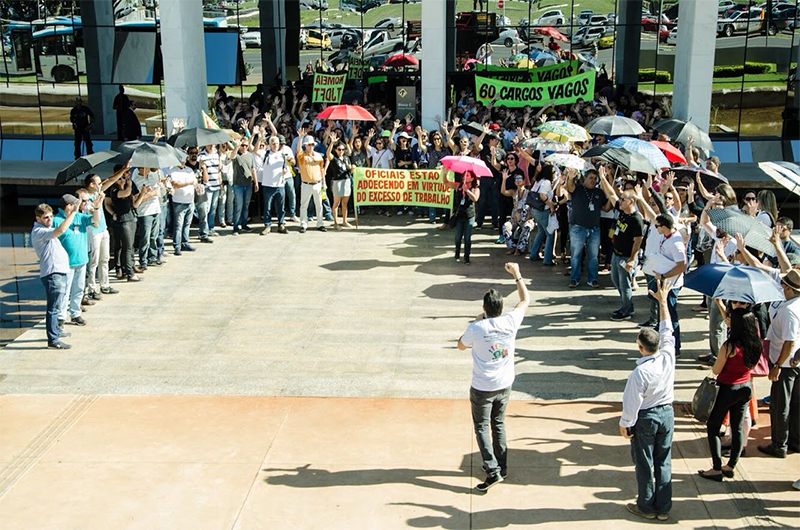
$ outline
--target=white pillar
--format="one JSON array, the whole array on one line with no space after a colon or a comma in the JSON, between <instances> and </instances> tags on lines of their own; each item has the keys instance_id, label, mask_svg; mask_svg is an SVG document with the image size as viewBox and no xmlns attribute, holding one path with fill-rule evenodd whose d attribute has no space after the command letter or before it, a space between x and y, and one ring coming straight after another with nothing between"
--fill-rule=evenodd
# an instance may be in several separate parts
<instances>
[{"instance_id":1,"label":"white pillar","mask_svg":"<svg viewBox=\"0 0 800 530\"><path fill-rule=\"evenodd\" d=\"M679 5L679 18L676 55L673 83L673 116L683 120L690 120L703 130L708 131L710 120L710 112L713 81L713 69L715 62L716 26L718 11L717 2L705 0L682 0Z\"/></svg>"},{"instance_id":2,"label":"white pillar","mask_svg":"<svg viewBox=\"0 0 800 530\"><path fill-rule=\"evenodd\" d=\"M175 117L185 119L187 127L202 127L203 123L201 111L207 110L208 104L202 3L201 0L162 0L159 4L161 32L161 47L163 63L167 117L167 134L171 133L172 121Z\"/></svg>"},{"instance_id":3,"label":"white pillar","mask_svg":"<svg viewBox=\"0 0 800 530\"><path fill-rule=\"evenodd\" d=\"M447 35L446 12L446 0L424 0L421 7L422 29L422 94L422 127L428 130L435 130L438 126L434 118L438 115L446 120L446 98L448 91L447 85L446 48L445 44L442 40L442 35Z\"/></svg>"}]
</instances>

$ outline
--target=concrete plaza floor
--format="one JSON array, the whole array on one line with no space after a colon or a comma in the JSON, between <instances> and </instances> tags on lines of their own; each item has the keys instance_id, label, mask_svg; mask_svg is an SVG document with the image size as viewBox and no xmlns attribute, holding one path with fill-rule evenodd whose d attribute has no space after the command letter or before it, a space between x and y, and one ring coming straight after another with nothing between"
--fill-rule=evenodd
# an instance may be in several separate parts
<instances>
[{"instance_id":1,"label":"concrete plaza floor","mask_svg":"<svg viewBox=\"0 0 800 530\"><path fill-rule=\"evenodd\" d=\"M471 267L452 260L452 235L425 223L366 218L358 231L301 234L290 224L291 234L224 236L144 274L144 282L115 284L121 291L86 311L87 327L69 326L71 351L46 350L42 325L27 331L0 352L0 528L294 529L307 528L573 528L586 522L605 529L650 524L624 511L637 492L627 442L618 435L619 400L635 358L635 322L613 323L607 318L618 302L608 276L599 277L604 289L568 289L563 266L548 268L518 258L534 300L518 336L515 393L508 415L511 478L483 495L472 491L482 477L469 414L470 355L455 348L455 341L480 308L481 294L491 286L501 289L510 305L516 302L513 281L502 269L506 251L485 231L475 233ZM764 407L734 481L713 484L694 475L711 464L703 426L688 417L685 404L707 371L692 359L706 348L705 319L690 310L700 297L688 290L680 297L684 346L676 377L676 428L673 462L675 501L670 523L689 528L748 528L758 526L800 527L800 502L790 484L800 476L800 454L780 460L760 455L755 446L769 436L769 415ZM26 315L38 312L36 263L18 248L16 281L31 298L19 302ZM636 291L638 320L645 319L644 289ZM756 380L758 396L767 394L766 381Z\"/></svg>"}]
</instances>

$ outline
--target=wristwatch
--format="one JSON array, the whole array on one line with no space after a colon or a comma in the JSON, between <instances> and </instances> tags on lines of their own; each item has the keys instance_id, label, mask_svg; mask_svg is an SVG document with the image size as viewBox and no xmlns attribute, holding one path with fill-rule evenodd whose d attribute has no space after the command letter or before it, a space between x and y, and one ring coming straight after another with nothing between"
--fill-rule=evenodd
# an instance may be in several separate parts
<instances>
[{"instance_id":1,"label":"wristwatch","mask_svg":"<svg viewBox=\"0 0 800 530\"><path fill-rule=\"evenodd\" d=\"M517 278L516 277L515 282L523 281L522 280L524 279L521 277Z\"/></svg>"}]
</instances>

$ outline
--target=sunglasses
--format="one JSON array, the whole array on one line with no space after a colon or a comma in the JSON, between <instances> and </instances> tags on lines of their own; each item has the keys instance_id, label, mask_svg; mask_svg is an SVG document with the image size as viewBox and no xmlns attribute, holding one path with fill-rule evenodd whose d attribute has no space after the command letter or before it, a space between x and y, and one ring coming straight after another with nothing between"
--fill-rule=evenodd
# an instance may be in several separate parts
<instances>
[{"instance_id":1,"label":"sunglasses","mask_svg":"<svg viewBox=\"0 0 800 530\"><path fill-rule=\"evenodd\" d=\"M670 199L670 200L674 198L672 195L667 195L666 194L665 199Z\"/></svg>"},{"instance_id":2,"label":"sunglasses","mask_svg":"<svg viewBox=\"0 0 800 530\"><path fill-rule=\"evenodd\" d=\"M748 196L743 199L746 201L755 201L756 199L756 197L754 196Z\"/></svg>"}]
</instances>

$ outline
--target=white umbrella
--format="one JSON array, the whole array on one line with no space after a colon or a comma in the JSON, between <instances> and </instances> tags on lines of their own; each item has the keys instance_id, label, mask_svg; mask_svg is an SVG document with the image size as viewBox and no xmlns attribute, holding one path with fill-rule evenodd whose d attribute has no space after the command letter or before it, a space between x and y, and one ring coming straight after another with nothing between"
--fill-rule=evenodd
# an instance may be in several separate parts
<instances>
[{"instance_id":1,"label":"white umbrella","mask_svg":"<svg viewBox=\"0 0 800 530\"><path fill-rule=\"evenodd\" d=\"M759 168L779 184L796 195L800 196L800 167L796 163L782 162L762 162L758 164Z\"/></svg>"},{"instance_id":2,"label":"white umbrella","mask_svg":"<svg viewBox=\"0 0 800 530\"><path fill-rule=\"evenodd\" d=\"M588 169L593 169L594 167L589 161L572 154L559 153L555 153L546 157L545 161L549 162L557 166L571 168L581 171L584 171Z\"/></svg>"}]
</instances>

